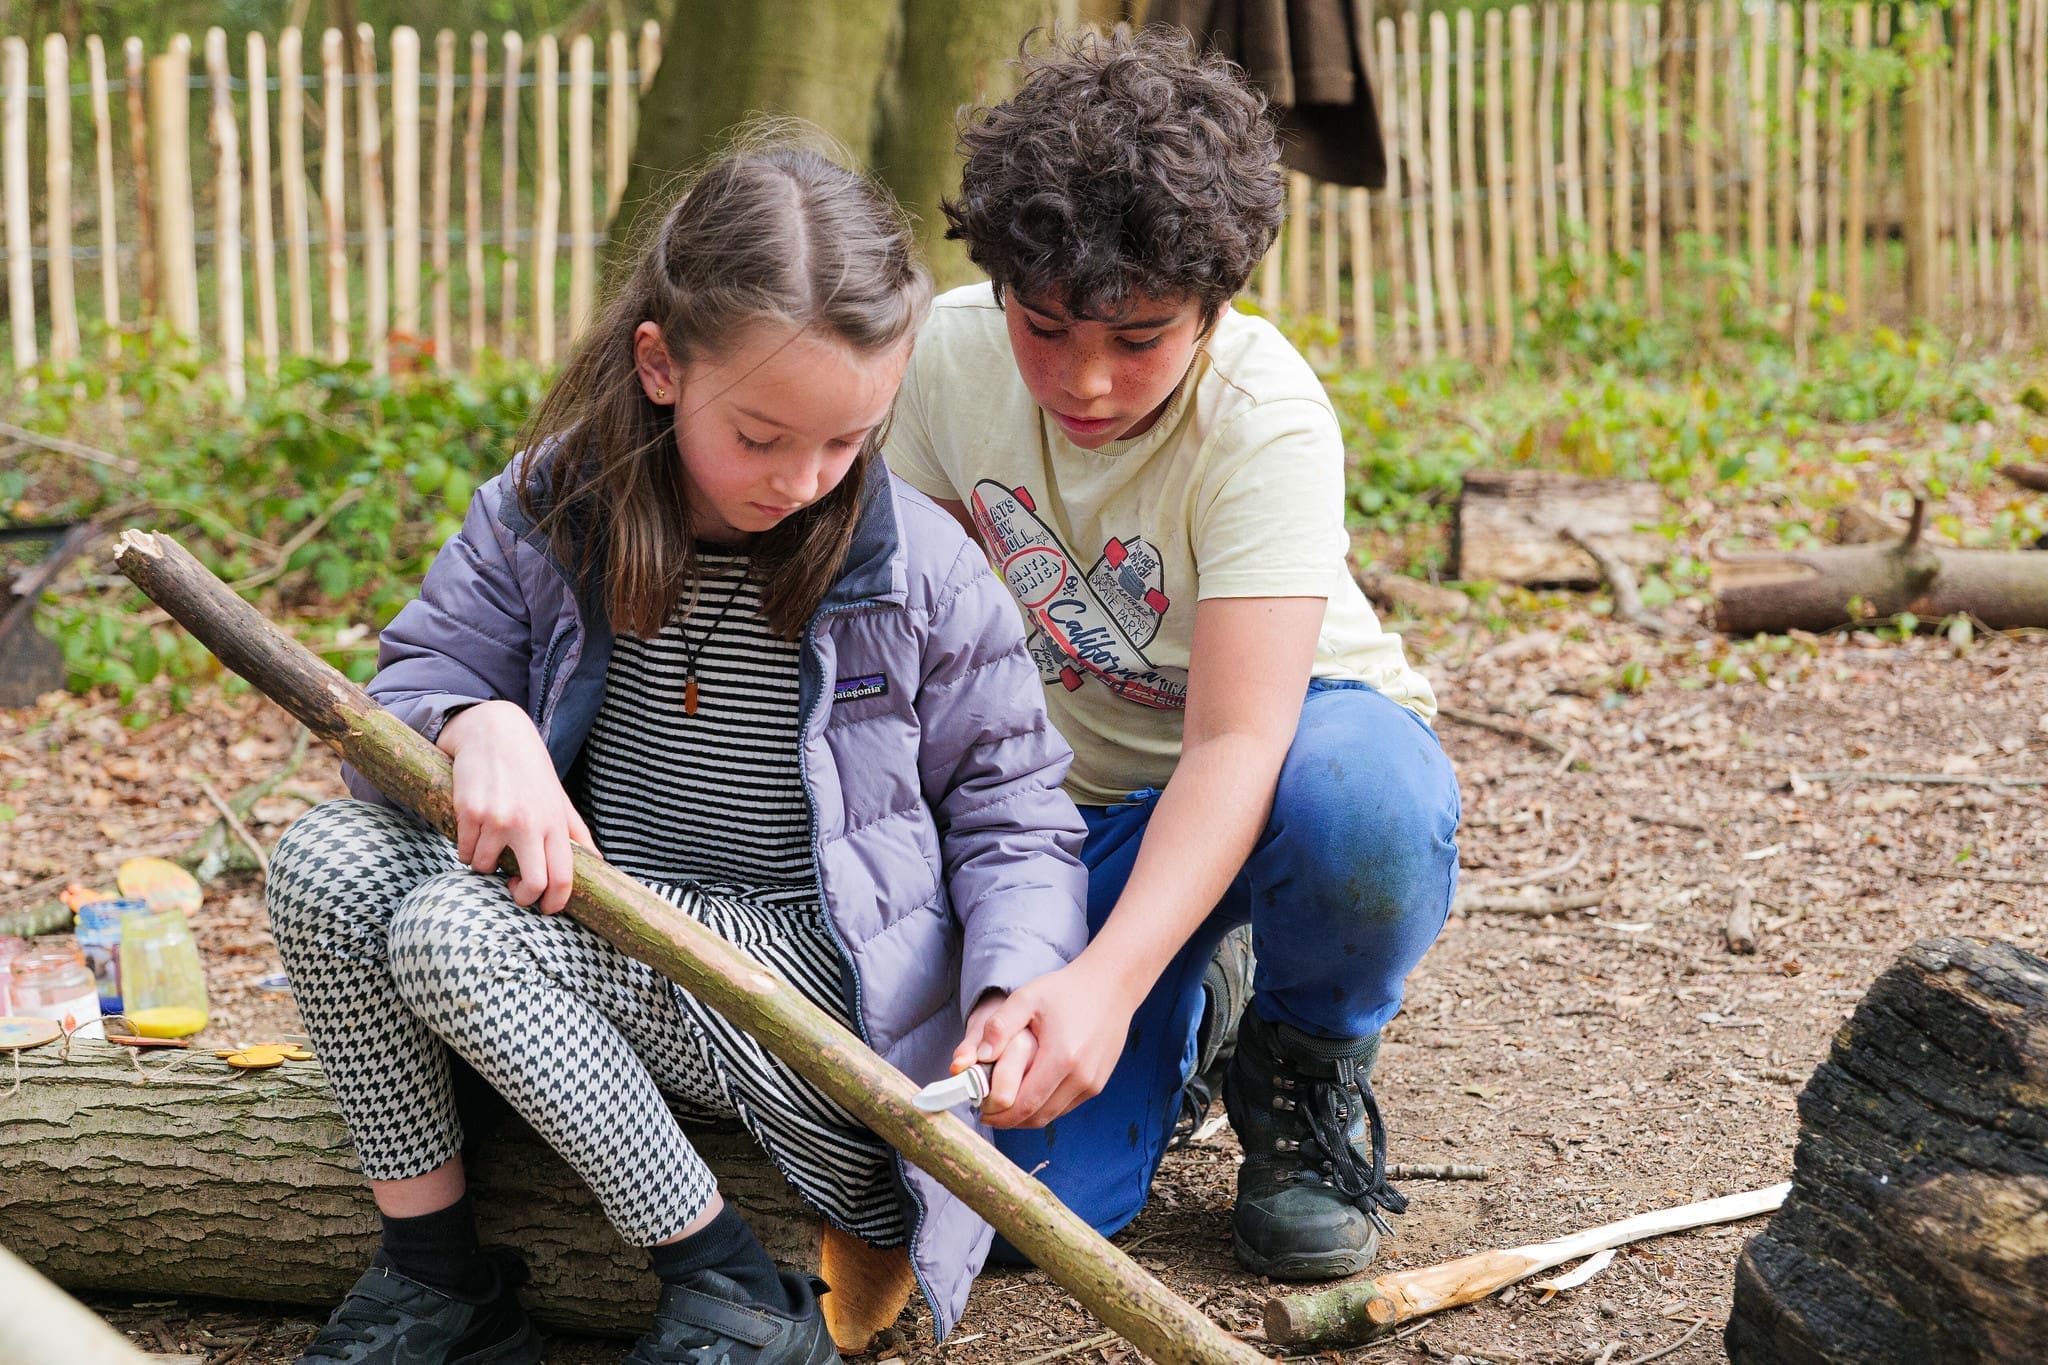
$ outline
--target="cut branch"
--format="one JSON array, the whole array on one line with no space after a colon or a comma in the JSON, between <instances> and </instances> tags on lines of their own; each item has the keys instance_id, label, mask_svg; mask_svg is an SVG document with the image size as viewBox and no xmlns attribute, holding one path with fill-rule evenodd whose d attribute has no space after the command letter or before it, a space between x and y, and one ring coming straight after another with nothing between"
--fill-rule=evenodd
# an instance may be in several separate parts
<instances>
[{"instance_id":1,"label":"cut branch","mask_svg":"<svg viewBox=\"0 0 2048 1365\"><path fill-rule=\"evenodd\" d=\"M2003 465L1997 472L2017 486L2039 492L2048 492L2048 465L2033 464Z\"/></svg>"},{"instance_id":2,"label":"cut branch","mask_svg":"<svg viewBox=\"0 0 2048 1365\"><path fill-rule=\"evenodd\" d=\"M1599 568L1613 596L1615 618L1658 637L1670 638L1686 634L1684 630L1650 611L1642 602L1634 574L1626 562L1589 535L1583 535L1574 528L1566 528L1559 533L1562 537L1585 552Z\"/></svg>"},{"instance_id":3,"label":"cut branch","mask_svg":"<svg viewBox=\"0 0 2048 1365\"><path fill-rule=\"evenodd\" d=\"M1965 614L1992 630L2048 626L2048 555L2024 551L1965 550L1932 546L1909 525L1906 538L1886 545L1852 545L1715 557L1713 564L1715 625L1726 634L1778 633L1795 629L1819 632L1907 614L1931 622ZM1924 523L1924 504L1916 503L1916 525Z\"/></svg>"},{"instance_id":4,"label":"cut branch","mask_svg":"<svg viewBox=\"0 0 2048 1365\"><path fill-rule=\"evenodd\" d=\"M629 955L658 969L751 1035L968 1204L1109 1326L1157 1361L1254 1362L1261 1358L1172 1293L998 1152L955 1114L921 1114L913 1103L917 1086L777 975L579 844L569 912ZM448 835L455 829L450 762L437 748L374 703L360 688L270 624L167 536L128 531L115 550L116 565L235 671L299 718L378 789Z\"/></svg>"}]
</instances>

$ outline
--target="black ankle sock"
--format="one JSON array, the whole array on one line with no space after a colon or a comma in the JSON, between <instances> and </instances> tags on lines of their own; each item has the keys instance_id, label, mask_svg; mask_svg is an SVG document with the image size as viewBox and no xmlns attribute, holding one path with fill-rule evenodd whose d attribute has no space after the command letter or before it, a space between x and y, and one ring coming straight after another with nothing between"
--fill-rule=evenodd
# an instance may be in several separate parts
<instances>
[{"instance_id":1,"label":"black ankle sock","mask_svg":"<svg viewBox=\"0 0 2048 1365\"><path fill-rule=\"evenodd\" d=\"M727 1203L701 1230L680 1240L647 1248L654 1272L666 1284L682 1283L701 1270L714 1270L736 1283L754 1304L786 1312L792 1310L775 1265L747 1223Z\"/></svg>"},{"instance_id":2,"label":"black ankle sock","mask_svg":"<svg viewBox=\"0 0 2048 1365\"><path fill-rule=\"evenodd\" d=\"M433 1213L407 1218L382 1217L382 1250L394 1269L407 1277L444 1292L472 1298L490 1290L494 1271L480 1249L473 1208L466 1194L453 1205Z\"/></svg>"}]
</instances>

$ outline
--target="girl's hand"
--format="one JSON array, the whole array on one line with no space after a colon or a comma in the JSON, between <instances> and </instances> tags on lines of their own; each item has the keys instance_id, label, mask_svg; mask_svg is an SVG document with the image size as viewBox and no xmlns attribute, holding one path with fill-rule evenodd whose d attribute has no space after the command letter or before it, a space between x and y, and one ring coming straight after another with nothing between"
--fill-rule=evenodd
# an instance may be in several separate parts
<instances>
[{"instance_id":1,"label":"girl's hand","mask_svg":"<svg viewBox=\"0 0 2048 1365\"><path fill-rule=\"evenodd\" d=\"M970 1015L966 1034L952 1061L956 1070L974 1062L993 1063L990 1092L981 1109L981 1120L996 1128L1041 1128L1101 1091L1125 1046L1131 1018L1139 1001L1127 996L1128 981L1106 978L1085 955L1067 966L1034 979L1006 997L989 992Z\"/></svg>"},{"instance_id":2,"label":"girl's hand","mask_svg":"<svg viewBox=\"0 0 2048 1365\"><path fill-rule=\"evenodd\" d=\"M526 713L513 703L493 700L466 708L444 724L438 746L454 760L453 788L459 859L478 872L492 873L504 851L512 851L520 870L507 884L515 903L553 914L565 907L573 881L571 841L594 847L593 838L562 787L544 743Z\"/></svg>"}]
</instances>

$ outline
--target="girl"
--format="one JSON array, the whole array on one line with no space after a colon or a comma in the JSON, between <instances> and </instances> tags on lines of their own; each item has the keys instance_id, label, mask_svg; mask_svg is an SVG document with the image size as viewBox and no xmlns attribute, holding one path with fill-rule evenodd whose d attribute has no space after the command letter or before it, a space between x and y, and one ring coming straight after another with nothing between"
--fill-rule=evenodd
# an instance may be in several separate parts
<instances>
[{"instance_id":1,"label":"girl","mask_svg":"<svg viewBox=\"0 0 2048 1365\"><path fill-rule=\"evenodd\" d=\"M781 973L918 1082L946 1075L950 1054L1011 991L1069 961L1086 941L1078 815L1060 787L1071 753L1048 724L1014 610L980 556L942 511L888 476L876 452L931 287L887 194L812 151L776 144L727 155L689 187L535 414L525 455L480 491L412 603L385 629L373 695L452 757L459 837L452 845L348 774L358 798L318 808L289 830L274 859L268 895L274 931L384 1220L381 1251L306 1356L364 1362L528 1362L540 1355L514 1293L524 1269L509 1250L480 1251L463 1178L449 1049L504 1095L590 1184L623 1237L646 1248L664 1288L655 1322L627 1359L809 1365L836 1359L811 1280L778 1270L717 1188L670 1110L737 1117L800 1192L839 1226L877 1245L904 1245L942 1333L956 1320L990 1241L986 1224L759 1045L670 983L565 916L572 842L584 842ZM1069 1045L1043 1030L991 1045L999 1094L1068 1064ZM520 870L509 882L492 871L508 849Z\"/></svg>"}]
</instances>

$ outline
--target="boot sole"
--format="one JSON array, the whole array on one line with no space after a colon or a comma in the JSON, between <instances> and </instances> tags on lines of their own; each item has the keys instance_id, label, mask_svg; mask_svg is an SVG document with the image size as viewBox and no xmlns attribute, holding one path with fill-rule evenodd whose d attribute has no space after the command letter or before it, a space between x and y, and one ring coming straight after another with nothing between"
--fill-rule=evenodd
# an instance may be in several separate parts
<instances>
[{"instance_id":1,"label":"boot sole","mask_svg":"<svg viewBox=\"0 0 2048 1365\"><path fill-rule=\"evenodd\" d=\"M1376 1255L1377 1241L1375 1236L1363 1249L1344 1249L1322 1252L1297 1252L1268 1257L1256 1252L1240 1235L1233 1233L1233 1249L1236 1260L1247 1271L1280 1280L1303 1281L1318 1281L1342 1278L1357 1274L1368 1267Z\"/></svg>"}]
</instances>

